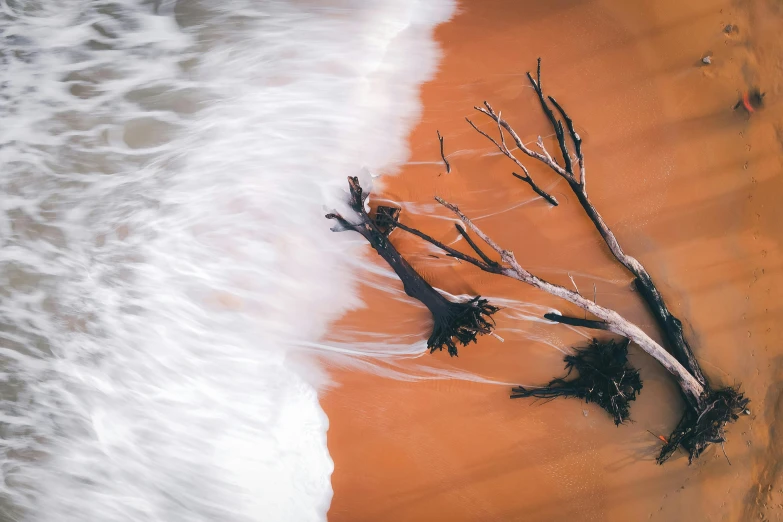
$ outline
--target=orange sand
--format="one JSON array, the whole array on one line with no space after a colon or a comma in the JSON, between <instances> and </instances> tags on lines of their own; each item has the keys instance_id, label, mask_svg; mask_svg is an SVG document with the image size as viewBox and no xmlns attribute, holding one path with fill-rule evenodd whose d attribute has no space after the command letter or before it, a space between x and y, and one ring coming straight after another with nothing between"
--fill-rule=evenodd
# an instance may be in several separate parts
<instances>
[{"instance_id":1,"label":"orange sand","mask_svg":"<svg viewBox=\"0 0 783 522\"><path fill-rule=\"evenodd\" d=\"M743 383L754 414L731 426L726 450L732 465L714 448L690 468L681 454L662 467L653 464L660 442L647 431L668 435L682 411L673 382L650 357L634 348L631 359L641 370L646 386L631 412L636 422L616 429L605 412L575 401L559 400L544 404L508 399L508 386L449 380L404 382L355 371L333 369L336 386L321 401L331 422L327 440L335 465L330 521L576 521L783 520L783 395L783 350L781 346L781 305L783 158L783 4L778 0L758 0L736 4L711 0L553 0L549 1L473 0L462 3L459 15L436 31L445 53L437 78L423 87L424 113L411 136L412 162L400 175L386 179L383 196L398 202L428 204L437 193L475 217L496 213L531 199L530 187L511 177L512 163L500 155L487 156L492 147L463 121L465 116L486 124L470 107L486 99L504 114L526 142L550 131L523 74L542 55L544 89L567 107L584 136L590 196L629 253L639 258L652 274L673 312L686 322L686 332L710 379L717 384ZM596 290L598 302L613 307L658 337L650 317L629 285L631 279L612 258L564 183L543 167L526 160L532 175L562 201L555 210L540 199L480 220L479 224L533 272L567 286L569 271L584 294ZM549 344L565 348L585 338L564 327L514 319L500 312L497 332L506 342L486 337L451 360L444 352L425 356L414 363L465 370L498 381L537 385L562 372L562 354ZM397 230L392 237L411 263L436 285L452 293L477 293L579 312L541 292L446 259L432 259L426 246ZM381 292L364 289L367 308L346 316L334 329L425 333L426 309L391 301ZM403 220L448 241L456 239L451 222L406 210ZM742 90L753 84L766 91L766 107L751 117L732 109ZM454 171L447 175L439 161L436 128L443 134ZM701 67L699 58L711 50L714 64ZM730 22L740 29L728 36L721 31Z\"/></svg>"}]
</instances>

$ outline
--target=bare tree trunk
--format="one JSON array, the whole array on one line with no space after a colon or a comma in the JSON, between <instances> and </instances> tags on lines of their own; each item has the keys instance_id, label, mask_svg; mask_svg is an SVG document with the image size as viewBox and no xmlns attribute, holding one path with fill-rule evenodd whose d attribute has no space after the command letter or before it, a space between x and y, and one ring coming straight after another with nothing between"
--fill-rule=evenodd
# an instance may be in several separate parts
<instances>
[{"instance_id":1,"label":"bare tree trunk","mask_svg":"<svg viewBox=\"0 0 783 522\"><path fill-rule=\"evenodd\" d=\"M671 314L666 305L661 294L653 282L651 277L642 264L633 257L625 254L616 238L601 216L589 200L585 187L581 184L568 181L575 195L616 259L635 276L635 285L653 314L665 336L674 355L703 386L707 386L707 382L690 346L685 339L681 321Z\"/></svg>"},{"instance_id":2,"label":"bare tree trunk","mask_svg":"<svg viewBox=\"0 0 783 522\"><path fill-rule=\"evenodd\" d=\"M458 344L463 346L476 341L478 335L491 333L495 325L491 317L498 309L479 296L464 302L452 302L434 289L399 253L387 237L395 227L399 209L388 207L379 207L376 220L371 219L363 207L368 194L364 194L357 178L348 177L351 196L350 205L359 218L359 224L350 222L336 212L327 214L326 218L336 220L339 224L332 230L337 231L352 230L362 235L395 272L401 281L407 295L418 300L428 308L433 318L433 331L428 340L429 351L442 350L445 346L451 356L458 356Z\"/></svg>"}]
</instances>

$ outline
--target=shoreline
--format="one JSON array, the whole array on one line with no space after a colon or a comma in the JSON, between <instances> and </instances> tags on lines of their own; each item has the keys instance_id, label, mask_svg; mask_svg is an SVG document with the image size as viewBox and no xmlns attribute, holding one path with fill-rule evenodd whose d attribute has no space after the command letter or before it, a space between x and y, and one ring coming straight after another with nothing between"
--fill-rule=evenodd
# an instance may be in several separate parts
<instances>
[{"instance_id":1,"label":"shoreline","mask_svg":"<svg viewBox=\"0 0 783 522\"><path fill-rule=\"evenodd\" d=\"M745 12L725 2L702 1L691 6L657 0L632 8L617 0L580 4L565 2L522 10L509 0L463 1L455 17L435 30L444 54L436 77L422 87L423 114L410 136L411 158L400 174L382 179L381 191L372 197L404 202L402 220L441 239L454 240L450 222L415 210L432 208L435 193L458 205L505 247L515 251L523 265L559 284L568 284L569 272L584 286L596 285L598 299L660 338L640 300L628 288L631 278L610 257L598 235L556 176L529 161L524 162L537 182L564 202L554 210L509 174L513 166L463 121L484 122L471 108L486 99L507 118L526 142L547 126L524 76L541 54L544 88L567 108L584 138L591 197L626 249L649 269L675 314L686 321L686 333L713 383L743 382L754 415L731 426L726 450L732 465L713 450L689 467L682 454L662 467L653 465L657 441L648 431L669 434L682 408L672 380L645 354L633 347L630 359L641 371L646 385L631 411L635 423L616 428L603 411L572 399L541 404L508 399L508 387L460 380L399 381L357 371L330 369L337 386L320 399L331 425L326 438L335 464L331 521L378 520L684 520L695 517L757 517L762 504L783 501L774 461L783 451L771 438L781 419L777 407L783 366L776 323L783 259L776 224L783 221L774 203L783 186L774 123L782 108L773 103L749 120L731 109L739 91L754 82L779 87L781 73L773 69L779 47L760 57L750 42L774 35L762 0ZM502 382L538 385L562 373L562 351L587 339L576 331L513 317L545 308L571 309L555 298L445 259L432 259L426 245L397 231L392 238L411 264L436 286L450 292L506 298L520 304L499 313L497 333L506 339L483 338L451 360L442 351L400 364L416 372L415 363L442 370L462 370ZM425 331L426 311L364 287L366 307L344 317L333 328L403 333ZM436 130L443 134L452 172L447 175L440 160ZM713 51L713 64L704 68L697 63L705 50ZM741 32L727 36L720 29L730 22ZM764 502L745 507L756 490ZM552 37L567 27L570 38Z\"/></svg>"}]
</instances>

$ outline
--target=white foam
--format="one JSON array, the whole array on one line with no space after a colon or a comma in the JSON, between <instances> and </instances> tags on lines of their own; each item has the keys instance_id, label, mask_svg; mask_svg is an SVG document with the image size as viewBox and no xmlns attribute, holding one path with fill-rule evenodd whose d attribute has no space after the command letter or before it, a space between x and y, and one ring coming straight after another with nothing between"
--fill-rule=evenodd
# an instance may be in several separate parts
<instances>
[{"instance_id":1,"label":"white foam","mask_svg":"<svg viewBox=\"0 0 783 522\"><path fill-rule=\"evenodd\" d=\"M433 73L438 56L431 29L453 13L452 0L334 0L183 2L0 0L4 80L0 87L0 181L4 195L0 202L0 470L0 507L7 518L56 522L324 520L331 498L331 463L325 440L328 421L317 403L318 369L289 362L292 348L317 342L331 321L357 302L353 293L360 238L330 233L321 207L338 205L348 174L390 172L407 159L406 136L419 113L418 87Z\"/></svg>"}]
</instances>

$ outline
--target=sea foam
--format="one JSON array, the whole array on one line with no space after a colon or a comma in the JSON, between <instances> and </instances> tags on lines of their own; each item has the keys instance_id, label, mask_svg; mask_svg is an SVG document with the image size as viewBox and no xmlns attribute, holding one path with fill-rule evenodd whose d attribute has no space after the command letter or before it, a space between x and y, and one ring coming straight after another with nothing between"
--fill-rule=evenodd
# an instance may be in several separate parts
<instances>
[{"instance_id":1,"label":"sea foam","mask_svg":"<svg viewBox=\"0 0 783 522\"><path fill-rule=\"evenodd\" d=\"M438 55L431 31L453 13L452 0L256 0L196 1L1 0L0 5L0 62L5 70L0 93L0 367L0 520L63 521L324 521L330 503L332 463L325 444L328 421L317 401L318 370L314 364L290 364L293 347L317 344L331 321L359 302L354 294L361 239L329 232L322 208L340 207L346 175L391 173L407 158L406 137L419 113L418 88L435 70Z\"/></svg>"}]
</instances>

